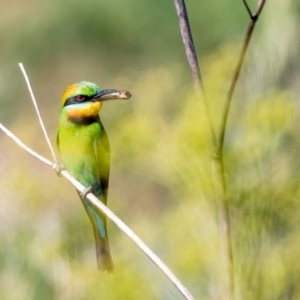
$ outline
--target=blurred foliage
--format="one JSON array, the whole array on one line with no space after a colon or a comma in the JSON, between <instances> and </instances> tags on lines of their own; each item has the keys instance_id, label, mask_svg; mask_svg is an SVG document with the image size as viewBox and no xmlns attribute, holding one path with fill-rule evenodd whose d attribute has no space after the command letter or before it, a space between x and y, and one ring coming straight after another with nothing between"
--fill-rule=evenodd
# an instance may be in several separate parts
<instances>
[{"instance_id":1,"label":"blurred foliage","mask_svg":"<svg viewBox=\"0 0 300 300\"><path fill-rule=\"evenodd\" d=\"M208 138L200 103L195 99L172 1L135 1L131 0L95 1L15 1L8 2L1 8L0 31L1 50L0 61L0 122L6 125L28 145L46 156L50 157L33 110L25 84L17 65L20 60L25 64L51 138L55 144L61 93L67 84L83 79L95 82L104 88L127 88L134 95L129 101L107 103L100 113L111 141L112 155L112 168L109 198L109 207L147 243L183 282L197 299L218 299L221 279L219 236L216 218ZM230 115L225 147L225 164L231 215L236 292L237 299L299 299L300 251L299 171L300 167L299 98L300 87L298 26L299 22L299 2L290 0L281 2L269 1L257 26L238 86ZM74 189L56 176L52 170L41 165L1 133L0 138L1 203L0 208L0 299L182 299L182 297L153 264L114 226L108 221L111 249L116 269L113 277L97 271L92 228ZM248 21L242 2L215 0L209 2L187 1L188 10L214 124L219 126L223 103ZM252 8L257 1L249 1Z\"/></svg>"}]
</instances>

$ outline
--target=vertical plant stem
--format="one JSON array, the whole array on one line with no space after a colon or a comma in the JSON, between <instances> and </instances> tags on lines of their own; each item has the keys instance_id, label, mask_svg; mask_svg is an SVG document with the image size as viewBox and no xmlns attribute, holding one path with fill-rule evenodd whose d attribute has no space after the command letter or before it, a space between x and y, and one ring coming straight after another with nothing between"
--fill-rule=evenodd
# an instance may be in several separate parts
<instances>
[{"instance_id":1,"label":"vertical plant stem","mask_svg":"<svg viewBox=\"0 0 300 300\"><path fill-rule=\"evenodd\" d=\"M179 21L179 25L186 54L190 68L196 92L198 96L202 96L202 100L210 132L212 155L212 164L214 179L216 198L218 224L220 233L221 246L222 264L223 283L222 292L222 299L230 300L234 298L234 283L233 258L231 240L230 219L229 208L224 167L223 154L223 150L227 121L231 103L234 92L240 73L248 47L254 28L266 1L267 0L259 0L258 7L255 14L252 14L246 0L242 0L251 19L248 26L243 45L225 102L219 133L216 138L215 132L207 102L205 95L204 88L196 53L189 24L188 16L184 0L174 0L175 6Z\"/></svg>"},{"instance_id":2,"label":"vertical plant stem","mask_svg":"<svg viewBox=\"0 0 300 300\"><path fill-rule=\"evenodd\" d=\"M248 25L243 44L239 57L226 98L220 125L219 133L217 137L217 146L213 155L213 165L215 177L215 184L217 188L217 208L219 227L221 234L221 243L223 259L223 271L229 275L224 277L224 293L225 291L224 299L233 299L234 295L234 281L233 258L231 242L230 215L229 210L229 206L226 188L226 181L224 167L223 151L227 122L233 96L240 74L248 47L257 21L264 6L266 0L260 0L255 14L252 14L246 0L242 0L250 17L250 21Z\"/></svg>"},{"instance_id":3,"label":"vertical plant stem","mask_svg":"<svg viewBox=\"0 0 300 300\"><path fill-rule=\"evenodd\" d=\"M204 92L204 86L203 84L199 66L195 49L193 40L189 23L188 16L184 0L174 0L175 5L177 14L178 15L179 23L180 28L183 42L186 53L187 58L191 71L195 88L199 93Z\"/></svg>"},{"instance_id":4,"label":"vertical plant stem","mask_svg":"<svg viewBox=\"0 0 300 300\"><path fill-rule=\"evenodd\" d=\"M220 247L222 267L221 270L223 275L222 278L222 294L221 299L231 300L234 299L234 282L233 259L233 254L232 250L229 207L224 169L223 158L220 159L213 155L212 158L212 166L214 177L214 181L216 200L216 205L218 225L220 236Z\"/></svg>"},{"instance_id":5,"label":"vertical plant stem","mask_svg":"<svg viewBox=\"0 0 300 300\"><path fill-rule=\"evenodd\" d=\"M230 226L228 203L226 189L226 183L224 174L223 161L219 159L216 159L215 155L212 155L212 167L213 171L216 197L218 223L219 227L221 244L222 268L222 276L223 274L222 283L223 283L222 290L222 297L229 300L233 299L234 289L233 266L232 249L231 245ZM198 96L201 97L201 102L204 108L210 133L211 152L214 154L217 148L217 142L214 128L206 97L205 96L204 87L197 59L197 57L193 41L187 13L184 0L174 0L175 6L179 21L179 25L185 50L187 58L191 71L195 89Z\"/></svg>"},{"instance_id":6,"label":"vertical plant stem","mask_svg":"<svg viewBox=\"0 0 300 300\"><path fill-rule=\"evenodd\" d=\"M180 29L183 43L193 80L195 90L198 97L202 100L201 102L204 110L208 128L210 134L212 147L215 148L216 146L216 137L214 128L206 98L204 86L197 58L197 56L192 36L191 29L189 23L188 16L184 0L174 0L174 2L179 22Z\"/></svg>"}]
</instances>

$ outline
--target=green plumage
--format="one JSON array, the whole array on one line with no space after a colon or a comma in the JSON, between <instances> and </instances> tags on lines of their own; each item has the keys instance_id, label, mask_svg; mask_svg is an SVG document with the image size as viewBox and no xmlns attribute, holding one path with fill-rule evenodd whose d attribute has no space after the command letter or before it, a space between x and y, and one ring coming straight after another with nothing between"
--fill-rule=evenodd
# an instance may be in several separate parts
<instances>
[{"instance_id":1,"label":"green plumage","mask_svg":"<svg viewBox=\"0 0 300 300\"><path fill-rule=\"evenodd\" d=\"M101 106L98 102L93 100L93 96L95 96L101 91L96 85L86 82L80 83L69 86L64 94L62 102L62 108L57 138L57 142L62 161L67 170L79 181L86 187L93 186L93 193L105 204L107 204L107 195L109 179L110 163L110 150L108 138L99 117L98 112ZM105 216L89 203L86 199L81 199L92 223L95 236L98 267L101 270L106 270L110 272L114 269L110 253L107 235L106 222Z\"/></svg>"}]
</instances>

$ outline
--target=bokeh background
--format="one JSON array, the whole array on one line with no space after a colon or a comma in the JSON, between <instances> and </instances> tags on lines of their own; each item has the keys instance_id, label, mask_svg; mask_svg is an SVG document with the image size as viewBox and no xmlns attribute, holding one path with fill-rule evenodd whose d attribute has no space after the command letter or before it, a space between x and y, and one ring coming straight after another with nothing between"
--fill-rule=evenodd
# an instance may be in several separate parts
<instances>
[{"instance_id":1,"label":"bokeh background","mask_svg":"<svg viewBox=\"0 0 300 300\"><path fill-rule=\"evenodd\" d=\"M112 167L108 206L151 247L184 283L197 299L218 299L221 291L220 242L217 226L210 161L210 155L201 105L194 96L179 29L173 1L148 1L120 0L104 1L14 0L2 2L0 24L0 121L29 146L50 159L50 154L40 128L23 78L17 64L23 62L29 76L51 140L55 144L61 95L66 85L81 80L93 81L103 88L129 89L134 96L128 101L106 103L100 114L110 139L112 152ZM300 120L299 106L300 84L300 49L299 36L300 6L297 0L269 0L258 23L235 95L229 120L225 149L225 164L230 206L236 292L236 299L300 299L300 181ZM108 221L111 250L116 271L112 276L99 272L96 267L94 238L90 222L73 187L25 152L0 132L0 299L183 299L177 290L128 238ZM214 124L218 127L224 100L248 22L248 16L242 1L226 0L190 1L186 3ZM256 8L256 1L248 1L252 8Z\"/></svg>"}]
</instances>

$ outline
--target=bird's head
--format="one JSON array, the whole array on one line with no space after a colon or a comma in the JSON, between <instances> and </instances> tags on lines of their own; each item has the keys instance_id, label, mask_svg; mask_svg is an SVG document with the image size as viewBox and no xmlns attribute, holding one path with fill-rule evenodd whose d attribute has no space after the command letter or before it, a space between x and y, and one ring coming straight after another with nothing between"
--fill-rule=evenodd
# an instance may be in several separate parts
<instances>
[{"instance_id":1,"label":"bird's head","mask_svg":"<svg viewBox=\"0 0 300 300\"><path fill-rule=\"evenodd\" d=\"M102 106L102 102L104 101L116 99L128 99L132 96L128 91L124 90L116 90L114 89L102 90L95 84L90 82L83 81L76 83L72 84L67 87L63 94L61 102L61 106L62 110L66 110L68 116L73 117L83 117L94 116L98 114Z\"/></svg>"}]
</instances>

